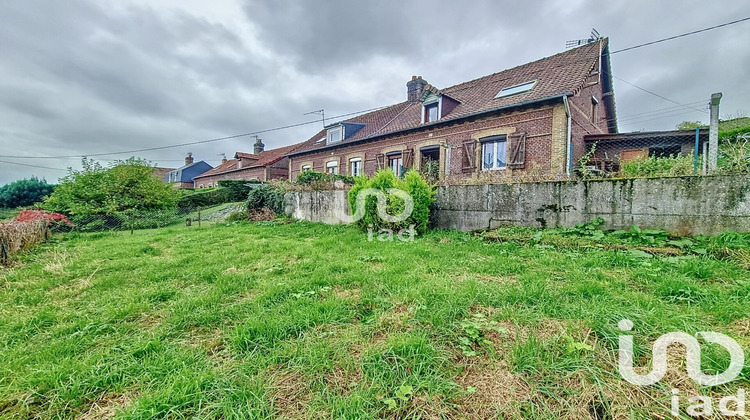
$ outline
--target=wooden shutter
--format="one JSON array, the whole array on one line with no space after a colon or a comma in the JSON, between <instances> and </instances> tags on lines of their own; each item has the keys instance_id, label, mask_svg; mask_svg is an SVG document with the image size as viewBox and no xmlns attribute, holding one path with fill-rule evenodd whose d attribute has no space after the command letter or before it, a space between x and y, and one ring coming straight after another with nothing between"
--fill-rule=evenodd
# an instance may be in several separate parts
<instances>
[{"instance_id":1,"label":"wooden shutter","mask_svg":"<svg viewBox=\"0 0 750 420\"><path fill-rule=\"evenodd\" d=\"M376 155L377 167L377 169L383 169L385 166L385 155L381 153Z\"/></svg>"},{"instance_id":2,"label":"wooden shutter","mask_svg":"<svg viewBox=\"0 0 750 420\"><path fill-rule=\"evenodd\" d=\"M511 134L507 137L509 142L508 149L510 152L508 157L507 166L512 169L523 169L525 162L525 153L526 133L521 133Z\"/></svg>"},{"instance_id":3,"label":"wooden shutter","mask_svg":"<svg viewBox=\"0 0 750 420\"><path fill-rule=\"evenodd\" d=\"M407 149L403 151L402 156L402 166L407 169L412 167L413 165L413 150L411 149Z\"/></svg>"},{"instance_id":4,"label":"wooden shutter","mask_svg":"<svg viewBox=\"0 0 750 420\"><path fill-rule=\"evenodd\" d=\"M475 169L475 153L476 141L474 140L463 141L463 149L462 168L463 172L473 172Z\"/></svg>"}]
</instances>

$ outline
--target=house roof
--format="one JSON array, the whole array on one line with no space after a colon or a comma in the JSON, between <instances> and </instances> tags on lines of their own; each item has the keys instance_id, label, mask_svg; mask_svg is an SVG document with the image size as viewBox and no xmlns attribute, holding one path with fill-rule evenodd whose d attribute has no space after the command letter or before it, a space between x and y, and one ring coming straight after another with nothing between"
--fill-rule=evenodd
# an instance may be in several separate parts
<instances>
[{"instance_id":1,"label":"house roof","mask_svg":"<svg viewBox=\"0 0 750 420\"><path fill-rule=\"evenodd\" d=\"M690 142L695 140L695 130L673 130L669 131L634 132L626 133L602 134L585 135L584 142L615 142L628 141L626 142L640 141L640 145L645 145L644 141L649 141L669 139L678 140L684 142ZM702 127L699 131L699 138L701 142L708 138L709 130Z\"/></svg>"},{"instance_id":2,"label":"house roof","mask_svg":"<svg viewBox=\"0 0 750 420\"><path fill-rule=\"evenodd\" d=\"M428 90L450 97L458 102L455 108L447 115L437 121L429 123L421 123L421 102L404 102L387 107L343 121L365 123L366 125L354 135L332 145L317 141L326 135L325 128L289 154L294 155L324 149L337 147L407 130L437 125L480 114L529 104L575 94L585 86L588 77L598 64L600 55L607 47L607 38L595 42L529 63L453 86L441 89L427 85ZM503 89L532 81L537 82L531 90L514 95L496 98L496 95ZM611 76L606 71L605 78Z\"/></svg>"},{"instance_id":3,"label":"house roof","mask_svg":"<svg viewBox=\"0 0 750 420\"><path fill-rule=\"evenodd\" d=\"M235 152L235 159L231 159L196 177L194 179L242 170L269 166L279 161L300 146L300 143L292 145L264 151L256 155L242 152ZM256 159L247 166L239 167L240 159Z\"/></svg>"},{"instance_id":4,"label":"house roof","mask_svg":"<svg viewBox=\"0 0 750 420\"><path fill-rule=\"evenodd\" d=\"M155 167L154 166L153 171L154 176L161 179L162 178L168 173L176 169L173 168Z\"/></svg>"}]
</instances>

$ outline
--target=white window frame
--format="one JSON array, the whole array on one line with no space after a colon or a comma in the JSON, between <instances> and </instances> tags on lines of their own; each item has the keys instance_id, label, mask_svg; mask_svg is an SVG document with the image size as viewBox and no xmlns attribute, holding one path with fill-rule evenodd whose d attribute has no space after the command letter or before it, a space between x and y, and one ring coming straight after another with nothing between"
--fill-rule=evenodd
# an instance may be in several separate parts
<instances>
[{"instance_id":1,"label":"white window frame","mask_svg":"<svg viewBox=\"0 0 750 420\"><path fill-rule=\"evenodd\" d=\"M340 125L328 129L327 134L327 144L337 143L342 141L344 137L344 126Z\"/></svg>"},{"instance_id":2,"label":"white window frame","mask_svg":"<svg viewBox=\"0 0 750 420\"><path fill-rule=\"evenodd\" d=\"M362 159L360 158L351 158L350 160L349 158L350 175L355 177L361 175L362 171ZM359 165L356 165L358 170L357 169L356 174L354 170L355 166L355 163Z\"/></svg>"},{"instance_id":3,"label":"white window frame","mask_svg":"<svg viewBox=\"0 0 750 420\"><path fill-rule=\"evenodd\" d=\"M538 80L533 80L531 81L525 82L517 85L511 86L501 89L499 93L495 97L495 99L512 96L515 95L530 91L538 84Z\"/></svg>"},{"instance_id":4,"label":"white window frame","mask_svg":"<svg viewBox=\"0 0 750 420\"><path fill-rule=\"evenodd\" d=\"M303 165L301 168L301 172L310 171L312 170L312 166L310 165Z\"/></svg>"},{"instance_id":5,"label":"white window frame","mask_svg":"<svg viewBox=\"0 0 750 420\"><path fill-rule=\"evenodd\" d=\"M505 170L507 167L507 158L508 160L507 151L507 136L498 137L496 140L485 141L480 143L481 167L483 171ZM487 167L485 160L485 146L489 146L487 145L492 145L493 150L493 167ZM504 148L505 161L505 165L501 167L494 167L495 162L496 163L498 151L500 147Z\"/></svg>"},{"instance_id":6,"label":"white window frame","mask_svg":"<svg viewBox=\"0 0 750 420\"><path fill-rule=\"evenodd\" d=\"M326 163L326 173L335 175L339 173L338 166L338 161L330 161Z\"/></svg>"},{"instance_id":7,"label":"white window frame","mask_svg":"<svg viewBox=\"0 0 750 420\"><path fill-rule=\"evenodd\" d=\"M394 155L391 157L387 157L388 159L388 166L391 171L397 176L401 176L400 171L401 173L401 169L403 166L403 154L397 154L399 155ZM398 165L398 166L397 170L394 170L393 166L392 161L396 161Z\"/></svg>"},{"instance_id":8,"label":"white window frame","mask_svg":"<svg viewBox=\"0 0 750 420\"><path fill-rule=\"evenodd\" d=\"M434 121L428 121L426 117L426 108L437 104L437 118L435 121L441 120L442 110L442 95L436 98L436 100L432 100L428 102L422 102L421 122L422 124L430 122Z\"/></svg>"}]
</instances>

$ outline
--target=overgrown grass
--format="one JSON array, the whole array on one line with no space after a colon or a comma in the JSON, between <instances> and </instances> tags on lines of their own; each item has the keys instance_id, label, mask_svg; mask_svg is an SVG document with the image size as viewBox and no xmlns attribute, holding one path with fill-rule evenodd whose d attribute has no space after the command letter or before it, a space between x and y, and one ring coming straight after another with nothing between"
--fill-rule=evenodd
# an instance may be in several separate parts
<instances>
[{"instance_id":1,"label":"overgrown grass","mask_svg":"<svg viewBox=\"0 0 750 420\"><path fill-rule=\"evenodd\" d=\"M750 384L747 367L739 380L721 387L700 390L692 386L683 368L673 367L660 386L635 388L619 377L616 364L619 319L633 319L638 366L649 365L649 342L669 331L724 331L748 348L750 285L748 273L733 260L706 255L644 257L627 251L577 243L576 238L552 232L531 242L536 233L522 228L495 231L493 240L457 232L434 232L410 242L367 242L367 235L352 227L296 223L262 222L167 228L155 230L87 234L73 233L22 257L15 268L0 272L0 418L99 418L115 413L122 418L493 418L499 416L532 418L601 418L666 416L673 386L685 395L726 395ZM721 369L729 357L720 351L705 351L704 370Z\"/></svg>"}]
</instances>

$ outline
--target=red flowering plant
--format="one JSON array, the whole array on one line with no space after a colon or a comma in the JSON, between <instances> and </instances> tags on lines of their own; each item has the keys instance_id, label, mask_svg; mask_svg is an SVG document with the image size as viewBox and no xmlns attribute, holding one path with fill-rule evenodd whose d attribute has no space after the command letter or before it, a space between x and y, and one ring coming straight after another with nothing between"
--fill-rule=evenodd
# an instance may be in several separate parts
<instances>
[{"instance_id":1,"label":"red flowering plant","mask_svg":"<svg viewBox=\"0 0 750 420\"><path fill-rule=\"evenodd\" d=\"M47 227L49 227L62 223L72 226L73 225L64 214L49 212L39 209L31 209L29 210L21 210L14 220L14 222L23 222L42 221L46 222Z\"/></svg>"}]
</instances>

